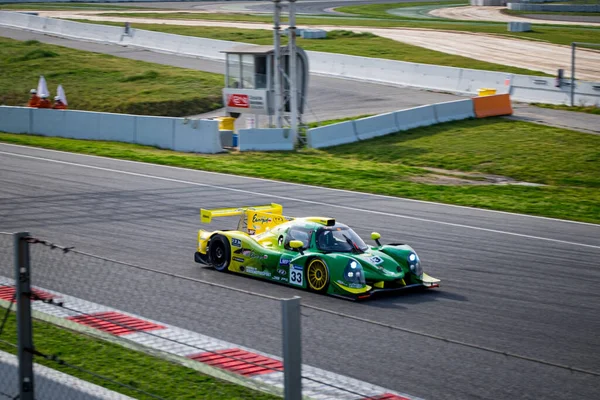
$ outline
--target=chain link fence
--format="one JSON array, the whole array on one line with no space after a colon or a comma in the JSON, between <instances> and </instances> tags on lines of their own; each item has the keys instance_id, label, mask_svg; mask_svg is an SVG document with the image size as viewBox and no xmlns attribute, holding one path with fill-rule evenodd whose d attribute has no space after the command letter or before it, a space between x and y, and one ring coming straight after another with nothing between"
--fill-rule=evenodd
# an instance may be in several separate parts
<instances>
[{"instance_id":1,"label":"chain link fence","mask_svg":"<svg viewBox=\"0 0 600 400\"><path fill-rule=\"evenodd\" d=\"M301 386L309 389L319 386L336 393L343 393L345 399L363 399L371 397L357 389L313 373L300 376L300 300L288 301L242 291L243 301L229 296L230 288L202 280L100 257L25 235L20 243L28 250L31 291L29 295L33 325L33 345L24 349L34 358L32 385L35 390L35 398L60 400L108 398L171 399L196 398L207 386L205 374L258 391L241 394L238 387L221 383L228 392L217 398L271 398L268 392L291 399L301 399ZM0 398L17 398L22 391L23 376L17 373L18 339L24 334L17 326L15 301L26 276L20 275L19 285L15 285L15 262L14 235L0 233L0 352ZM253 314L253 322L238 323L241 315ZM256 346L256 335L260 336L260 354L248 348ZM288 310L282 319L282 310Z\"/></svg>"}]
</instances>

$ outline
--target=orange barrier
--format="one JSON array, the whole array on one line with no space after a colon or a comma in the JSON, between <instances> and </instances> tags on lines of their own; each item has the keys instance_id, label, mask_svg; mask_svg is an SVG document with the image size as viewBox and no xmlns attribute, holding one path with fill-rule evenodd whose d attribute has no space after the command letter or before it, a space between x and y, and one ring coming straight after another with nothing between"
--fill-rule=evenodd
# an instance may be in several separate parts
<instances>
[{"instance_id":1,"label":"orange barrier","mask_svg":"<svg viewBox=\"0 0 600 400\"><path fill-rule=\"evenodd\" d=\"M509 94L501 94L499 95L481 96L472 98L474 107L474 110L476 118L483 118L492 116L511 115L513 112Z\"/></svg>"}]
</instances>

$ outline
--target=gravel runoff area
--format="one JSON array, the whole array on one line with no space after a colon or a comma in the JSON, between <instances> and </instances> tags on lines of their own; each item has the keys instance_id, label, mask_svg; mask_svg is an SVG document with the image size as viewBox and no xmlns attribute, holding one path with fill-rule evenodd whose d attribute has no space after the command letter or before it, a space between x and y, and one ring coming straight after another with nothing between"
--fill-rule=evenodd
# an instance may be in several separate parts
<instances>
[{"instance_id":1,"label":"gravel runoff area","mask_svg":"<svg viewBox=\"0 0 600 400\"><path fill-rule=\"evenodd\" d=\"M530 18L504 14L501 11L507 7L480 6L465 6L463 7L456 7L440 8L430 11L431 15L443 18L461 20L505 22L514 21L529 22L539 24L568 25L579 25L600 26L600 22L587 22L575 21L553 20L542 20L534 18Z\"/></svg>"},{"instance_id":2,"label":"gravel runoff area","mask_svg":"<svg viewBox=\"0 0 600 400\"><path fill-rule=\"evenodd\" d=\"M360 27L314 26L328 31L332 30L347 29L356 32L370 32L379 36L421 47L489 62L541 71L553 75L559 68L568 69L570 65L571 53L570 47L533 41L502 37L496 35L475 33L440 31L421 29ZM272 29L271 24L218 21L190 20L171 20L147 18L127 18L116 16L105 16L93 15L97 12L49 11L39 11L40 16L60 18L83 19L98 21L129 22L194 26L214 26L249 29ZM600 52L582 49L577 52L577 78L586 80L600 81Z\"/></svg>"}]
</instances>

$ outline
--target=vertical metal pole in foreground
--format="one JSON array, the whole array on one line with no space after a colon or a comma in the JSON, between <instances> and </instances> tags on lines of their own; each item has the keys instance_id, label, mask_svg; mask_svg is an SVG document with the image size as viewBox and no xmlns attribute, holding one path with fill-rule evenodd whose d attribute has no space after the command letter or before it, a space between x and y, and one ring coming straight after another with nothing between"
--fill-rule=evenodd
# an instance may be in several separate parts
<instances>
[{"instance_id":1,"label":"vertical metal pole in foreground","mask_svg":"<svg viewBox=\"0 0 600 400\"><path fill-rule=\"evenodd\" d=\"M571 86L570 91L571 89L570 98L570 105L574 107L574 103L575 81L575 56L576 44L574 41L571 45L571 49L572 53L571 58Z\"/></svg>"},{"instance_id":2,"label":"vertical metal pole in foreground","mask_svg":"<svg viewBox=\"0 0 600 400\"><path fill-rule=\"evenodd\" d=\"M282 300L283 347L284 369L284 400L302 400L301 370L301 334L300 311L300 296L295 298Z\"/></svg>"},{"instance_id":3,"label":"vertical metal pole in foreground","mask_svg":"<svg viewBox=\"0 0 600 400\"><path fill-rule=\"evenodd\" d=\"M31 313L31 302L30 298L31 290L30 273L29 250L29 244L23 239L29 236L29 233L23 232L14 234L14 250L15 278L17 309L18 349L19 371L19 400L34 400L33 352L27 350L33 348Z\"/></svg>"},{"instance_id":4,"label":"vertical metal pole in foreground","mask_svg":"<svg viewBox=\"0 0 600 400\"><path fill-rule=\"evenodd\" d=\"M289 0L289 46L290 84L290 101L291 123L291 130L292 142L295 144L297 140L298 132L298 89L297 74L296 41L296 23L295 19L296 9L296 0Z\"/></svg>"},{"instance_id":5,"label":"vertical metal pole in foreground","mask_svg":"<svg viewBox=\"0 0 600 400\"><path fill-rule=\"evenodd\" d=\"M273 0L274 4L274 25L273 29L274 31L274 72L273 70L274 78L275 104L274 103L275 111L275 123L277 128L282 128L282 99L281 68L280 39L280 32L281 0Z\"/></svg>"}]
</instances>

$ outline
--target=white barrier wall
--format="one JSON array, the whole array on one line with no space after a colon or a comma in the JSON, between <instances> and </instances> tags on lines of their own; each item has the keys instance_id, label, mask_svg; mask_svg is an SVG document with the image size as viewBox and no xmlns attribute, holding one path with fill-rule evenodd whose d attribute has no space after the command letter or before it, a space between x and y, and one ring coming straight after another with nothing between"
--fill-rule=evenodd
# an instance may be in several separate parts
<instances>
[{"instance_id":1,"label":"white barrier wall","mask_svg":"<svg viewBox=\"0 0 600 400\"><path fill-rule=\"evenodd\" d=\"M81 3L83 2L88 3L117 3L140 2L163 2L166 0L2 0L1 3L64 3L70 3L68 2ZM191 0L167 0L170 2L182 2L189 1Z\"/></svg>"},{"instance_id":2,"label":"white barrier wall","mask_svg":"<svg viewBox=\"0 0 600 400\"><path fill-rule=\"evenodd\" d=\"M458 68L338 54L307 51L310 62L310 73L365 81L369 81L465 94L476 94L479 88L495 88L498 94L510 93L514 101L535 101L553 104L561 104L568 103L563 94L564 88L557 88L552 85L539 86L531 84L531 80L542 78L536 76L518 75L499 72ZM59 20L12 12L0 11L0 25L13 27L72 38L137 47L164 52L218 60L224 60L225 56L222 52L242 44L236 42L199 38L133 29L130 35L124 35L124 28ZM595 83L580 81L576 88L575 103L595 104L600 103L600 83ZM582 90L595 85L599 88L592 90ZM571 60L564 60L567 65Z\"/></svg>"},{"instance_id":3,"label":"white barrier wall","mask_svg":"<svg viewBox=\"0 0 600 400\"><path fill-rule=\"evenodd\" d=\"M316 148L329 147L354 142L358 140L354 126L355 121L346 121L339 123L315 128L307 130L307 141L308 147Z\"/></svg>"},{"instance_id":4,"label":"white barrier wall","mask_svg":"<svg viewBox=\"0 0 600 400\"><path fill-rule=\"evenodd\" d=\"M11 133L28 133L32 131L31 120L31 114L34 109L22 107L0 107L0 124L1 130Z\"/></svg>"},{"instance_id":5,"label":"white barrier wall","mask_svg":"<svg viewBox=\"0 0 600 400\"><path fill-rule=\"evenodd\" d=\"M359 140L364 140L397 132L400 130L397 125L395 113L387 113L355 120L354 123L355 132Z\"/></svg>"},{"instance_id":6,"label":"white barrier wall","mask_svg":"<svg viewBox=\"0 0 600 400\"><path fill-rule=\"evenodd\" d=\"M400 130L406 130L418 127L433 125L437 122L433 105L427 105L395 112L396 118L396 123Z\"/></svg>"},{"instance_id":7,"label":"white barrier wall","mask_svg":"<svg viewBox=\"0 0 600 400\"><path fill-rule=\"evenodd\" d=\"M210 153L222 152L217 120L192 120L181 118L142 116L70 110L61 110L0 106L0 131L19 134L23 133L79 139L115 141L148 145L185 152Z\"/></svg>"},{"instance_id":8,"label":"white barrier wall","mask_svg":"<svg viewBox=\"0 0 600 400\"><path fill-rule=\"evenodd\" d=\"M461 120L475 117L472 99L461 100L434 104L407 109L385 114L353 120L311 129L307 133L307 141L308 147L317 148L329 147L368 139L418 127L427 126L450 121Z\"/></svg>"},{"instance_id":9,"label":"white barrier wall","mask_svg":"<svg viewBox=\"0 0 600 400\"><path fill-rule=\"evenodd\" d=\"M591 13L596 13L600 12L600 5L586 4L533 4L511 3L507 4L508 9L513 10L522 11L545 12L568 12Z\"/></svg>"},{"instance_id":10,"label":"white barrier wall","mask_svg":"<svg viewBox=\"0 0 600 400\"><path fill-rule=\"evenodd\" d=\"M273 129L262 129L254 128L252 129L241 129L238 133L238 146L240 151L266 151L289 150L294 150L294 144L289 129L281 129L277 128Z\"/></svg>"},{"instance_id":11,"label":"white barrier wall","mask_svg":"<svg viewBox=\"0 0 600 400\"><path fill-rule=\"evenodd\" d=\"M462 100L439 103L433 105L436 121L440 123L471 118L475 118L473 102L471 99Z\"/></svg>"}]
</instances>

